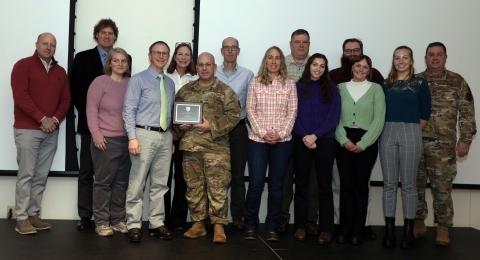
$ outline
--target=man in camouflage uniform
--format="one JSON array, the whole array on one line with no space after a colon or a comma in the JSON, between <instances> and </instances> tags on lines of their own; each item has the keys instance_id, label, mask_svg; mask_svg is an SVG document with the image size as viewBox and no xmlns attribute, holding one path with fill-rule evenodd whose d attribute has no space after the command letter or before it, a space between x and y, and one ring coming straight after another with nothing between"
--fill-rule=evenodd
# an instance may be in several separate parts
<instances>
[{"instance_id":1,"label":"man in camouflage uniform","mask_svg":"<svg viewBox=\"0 0 480 260\"><path fill-rule=\"evenodd\" d=\"M199 74L199 79L185 85L177 92L176 101L203 102L203 123L195 125L184 124L175 126L176 133L181 137L180 148L183 152L183 168L184 176L187 186L186 196L194 225L183 236L187 238L195 238L206 235L204 221L208 216L214 226L214 243L226 243L226 238L223 226L228 224L227 214L228 210L228 204L227 193L231 179L230 164L229 132L239 123L241 109L238 96L235 91L213 76L217 66L211 53L202 53L198 58L196 67Z\"/></svg>"},{"instance_id":2,"label":"man in camouflage uniform","mask_svg":"<svg viewBox=\"0 0 480 260\"><path fill-rule=\"evenodd\" d=\"M434 221L437 225L436 246L450 246L448 227L453 227L453 202L451 196L453 180L457 174L456 161L456 156L463 157L468 154L469 148L472 141L472 136L476 134L476 127L474 111L474 100L469 86L459 74L446 70L445 66L447 55L445 46L439 42L435 42L428 45L426 52L425 61L427 66L427 70L417 75L428 80L432 98L432 115L423 130L423 155L420 162L417 179L418 203L414 231L415 238L427 235L427 230L424 223L428 210L425 198L425 192L428 178L430 182L434 198L433 204L434 212ZM457 114L460 133L460 137L457 143Z\"/></svg>"}]
</instances>

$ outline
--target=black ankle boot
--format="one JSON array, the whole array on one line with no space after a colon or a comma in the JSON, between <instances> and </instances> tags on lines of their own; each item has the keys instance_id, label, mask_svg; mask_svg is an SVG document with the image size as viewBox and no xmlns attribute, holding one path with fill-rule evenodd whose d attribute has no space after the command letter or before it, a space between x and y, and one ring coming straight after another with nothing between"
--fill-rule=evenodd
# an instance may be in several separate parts
<instances>
[{"instance_id":1,"label":"black ankle boot","mask_svg":"<svg viewBox=\"0 0 480 260\"><path fill-rule=\"evenodd\" d=\"M414 219L405 219L404 222L404 233L402 239L400 243L400 248L403 249L408 249L413 248L415 239L413 234L414 224Z\"/></svg>"},{"instance_id":2,"label":"black ankle boot","mask_svg":"<svg viewBox=\"0 0 480 260\"><path fill-rule=\"evenodd\" d=\"M395 218L393 217L385 217L386 226L385 233L384 238L383 236L382 246L385 247L395 247L396 240L395 235Z\"/></svg>"}]
</instances>

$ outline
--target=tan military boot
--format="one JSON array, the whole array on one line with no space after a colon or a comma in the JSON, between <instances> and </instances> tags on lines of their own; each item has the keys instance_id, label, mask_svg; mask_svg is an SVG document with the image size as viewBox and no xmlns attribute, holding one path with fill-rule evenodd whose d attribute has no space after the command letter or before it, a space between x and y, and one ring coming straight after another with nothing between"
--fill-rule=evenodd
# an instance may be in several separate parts
<instances>
[{"instance_id":1,"label":"tan military boot","mask_svg":"<svg viewBox=\"0 0 480 260\"><path fill-rule=\"evenodd\" d=\"M186 238L196 238L201 236L205 236L207 233L205 229L204 223L201 221L199 222L194 222L194 223L190 229L186 232L185 232L183 236Z\"/></svg>"},{"instance_id":2,"label":"tan military boot","mask_svg":"<svg viewBox=\"0 0 480 260\"><path fill-rule=\"evenodd\" d=\"M421 237L426 236L427 234L427 229L425 225L424 220L420 219L415 219L414 226L413 234L415 239Z\"/></svg>"},{"instance_id":3,"label":"tan military boot","mask_svg":"<svg viewBox=\"0 0 480 260\"><path fill-rule=\"evenodd\" d=\"M446 247L450 246L449 232L448 227L440 224L437 224L437 230L436 245L438 246L442 246Z\"/></svg>"},{"instance_id":4,"label":"tan military boot","mask_svg":"<svg viewBox=\"0 0 480 260\"><path fill-rule=\"evenodd\" d=\"M214 227L214 235L213 242L216 243L226 243L227 238L224 232L224 228L222 224L215 224Z\"/></svg>"}]
</instances>

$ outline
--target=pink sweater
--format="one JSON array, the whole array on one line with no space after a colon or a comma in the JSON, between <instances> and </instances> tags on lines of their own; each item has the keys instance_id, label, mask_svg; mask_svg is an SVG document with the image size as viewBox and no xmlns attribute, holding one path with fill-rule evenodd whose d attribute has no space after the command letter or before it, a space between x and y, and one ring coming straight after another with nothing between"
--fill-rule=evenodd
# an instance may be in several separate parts
<instances>
[{"instance_id":1,"label":"pink sweater","mask_svg":"<svg viewBox=\"0 0 480 260\"><path fill-rule=\"evenodd\" d=\"M126 136L122 114L127 85L130 78L126 78L121 82L116 82L106 75L103 75L96 78L91 84L88 91L86 111L88 126L94 142L99 140L104 137L115 137Z\"/></svg>"}]
</instances>

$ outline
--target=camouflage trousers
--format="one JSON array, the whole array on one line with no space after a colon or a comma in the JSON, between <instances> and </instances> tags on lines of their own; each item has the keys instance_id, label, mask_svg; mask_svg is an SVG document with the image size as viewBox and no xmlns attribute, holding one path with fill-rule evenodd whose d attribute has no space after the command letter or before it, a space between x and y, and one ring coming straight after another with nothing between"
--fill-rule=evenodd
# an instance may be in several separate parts
<instances>
[{"instance_id":1,"label":"camouflage trousers","mask_svg":"<svg viewBox=\"0 0 480 260\"><path fill-rule=\"evenodd\" d=\"M453 226L453 218L454 214L453 203L451 195L452 191L452 183L457 173L456 158L456 152L455 150L456 142L429 138L423 138L423 144L424 150L418 167L417 184L418 198L416 218L421 219L425 219L428 212L428 208L425 199L425 192L427 184L427 177L430 181L433 196L434 222L450 227Z\"/></svg>"},{"instance_id":2,"label":"camouflage trousers","mask_svg":"<svg viewBox=\"0 0 480 260\"><path fill-rule=\"evenodd\" d=\"M184 151L183 164L183 172L187 187L186 196L191 214L191 218L193 222L202 221L207 218L207 210L212 224L217 223L227 225L228 221L227 215L228 211L228 203L227 194L231 179L231 175L230 154L224 154Z\"/></svg>"}]
</instances>

